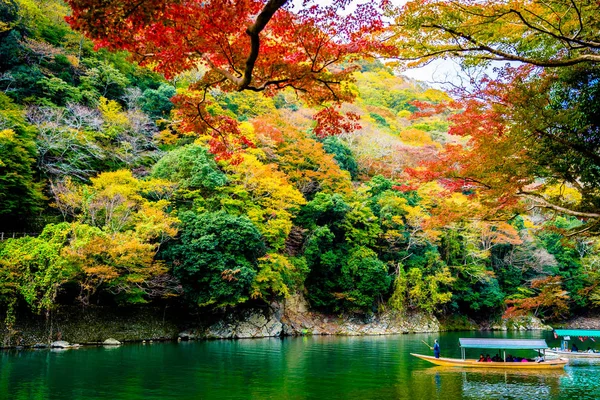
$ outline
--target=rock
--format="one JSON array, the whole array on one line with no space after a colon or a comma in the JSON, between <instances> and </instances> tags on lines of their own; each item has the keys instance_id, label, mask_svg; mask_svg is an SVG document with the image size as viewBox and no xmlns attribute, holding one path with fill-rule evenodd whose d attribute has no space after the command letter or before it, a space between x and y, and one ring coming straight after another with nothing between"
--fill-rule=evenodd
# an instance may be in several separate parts
<instances>
[{"instance_id":1,"label":"rock","mask_svg":"<svg viewBox=\"0 0 600 400\"><path fill-rule=\"evenodd\" d=\"M54 341L56 342L52 342L50 346L52 348L64 349L71 348L71 344L65 341Z\"/></svg>"},{"instance_id":2,"label":"rock","mask_svg":"<svg viewBox=\"0 0 600 400\"><path fill-rule=\"evenodd\" d=\"M178 339L186 341L199 339L201 336L199 333L194 330L186 330L184 331L179 333L178 335Z\"/></svg>"},{"instance_id":3,"label":"rock","mask_svg":"<svg viewBox=\"0 0 600 400\"><path fill-rule=\"evenodd\" d=\"M499 323L497 323L491 326L491 330L505 331L512 330L516 331L535 330L551 330L552 328L546 325L538 318L534 316L523 316L509 319L504 319Z\"/></svg>"},{"instance_id":4,"label":"rock","mask_svg":"<svg viewBox=\"0 0 600 400\"><path fill-rule=\"evenodd\" d=\"M240 339L245 338L277 337L281 335L284 329L284 325L281 321L281 314L279 306L276 305L267 310L255 309L247 310L237 315L229 315L224 319L208 327L205 333L207 338L229 339L234 338ZM189 334L189 331L184 332Z\"/></svg>"},{"instance_id":5,"label":"rock","mask_svg":"<svg viewBox=\"0 0 600 400\"><path fill-rule=\"evenodd\" d=\"M104 340L102 344L105 346L118 346L122 344L121 342L113 338L109 338L105 340Z\"/></svg>"},{"instance_id":6,"label":"rock","mask_svg":"<svg viewBox=\"0 0 600 400\"><path fill-rule=\"evenodd\" d=\"M44 349L48 347L48 345L44 343L35 343L32 347L35 349Z\"/></svg>"}]
</instances>

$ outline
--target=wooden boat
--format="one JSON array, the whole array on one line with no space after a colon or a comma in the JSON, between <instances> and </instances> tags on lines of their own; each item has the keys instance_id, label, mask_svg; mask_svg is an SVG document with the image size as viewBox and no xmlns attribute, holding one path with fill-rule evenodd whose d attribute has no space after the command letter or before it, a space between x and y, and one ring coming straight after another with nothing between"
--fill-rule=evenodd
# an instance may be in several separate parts
<instances>
[{"instance_id":1,"label":"wooden boat","mask_svg":"<svg viewBox=\"0 0 600 400\"><path fill-rule=\"evenodd\" d=\"M437 358L430 356L412 353L411 355L432 363L439 366L445 366L471 368L498 369L554 369L563 368L569 361L565 359L559 359L547 360L543 362L479 362L475 359L466 359L444 358L443 357Z\"/></svg>"},{"instance_id":2,"label":"wooden boat","mask_svg":"<svg viewBox=\"0 0 600 400\"><path fill-rule=\"evenodd\" d=\"M600 360L600 353L589 353L580 351L576 352L567 351L563 350L547 349L546 351L546 355L560 358L577 359L581 359Z\"/></svg>"},{"instance_id":3,"label":"wooden boat","mask_svg":"<svg viewBox=\"0 0 600 400\"><path fill-rule=\"evenodd\" d=\"M546 351L549 356L573 359L600 360L600 353L581 351L570 351L569 341L573 338L581 338L583 342L589 338L600 337L600 330L567 329L555 329L554 331L555 337L562 337L561 344L561 349L547 349Z\"/></svg>"},{"instance_id":4,"label":"wooden boat","mask_svg":"<svg viewBox=\"0 0 600 400\"><path fill-rule=\"evenodd\" d=\"M458 374L467 373L473 376L477 376L520 377L527 378L531 377L548 378L557 378L564 377L567 373L564 368L537 369L507 368L465 368L450 366L431 366L430 368L424 369L418 369L413 371L413 375L431 375Z\"/></svg>"},{"instance_id":5,"label":"wooden boat","mask_svg":"<svg viewBox=\"0 0 600 400\"><path fill-rule=\"evenodd\" d=\"M476 359L467 359L465 349L499 349L503 354L503 359L506 360L506 350L536 350L539 356L545 356L544 352L548 347L544 339L498 339L476 338L459 338L459 344L461 348L462 359L441 357L437 358L432 356L410 353L414 356L439 366L445 366L469 368L496 369L553 369L562 368L568 363L568 359L562 358L555 359L538 362L533 361L525 362L480 362Z\"/></svg>"}]
</instances>

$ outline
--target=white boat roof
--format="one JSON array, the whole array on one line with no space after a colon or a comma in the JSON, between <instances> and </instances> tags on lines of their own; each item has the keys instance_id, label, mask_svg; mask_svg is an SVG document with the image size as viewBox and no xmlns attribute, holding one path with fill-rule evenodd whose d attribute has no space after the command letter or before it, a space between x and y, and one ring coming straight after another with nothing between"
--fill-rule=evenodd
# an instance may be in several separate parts
<instances>
[{"instance_id":1,"label":"white boat roof","mask_svg":"<svg viewBox=\"0 0 600 400\"><path fill-rule=\"evenodd\" d=\"M499 349L530 349L535 350L548 348L547 342L543 339L501 339L479 338L460 338L459 340L460 346L464 348Z\"/></svg>"},{"instance_id":2,"label":"white boat roof","mask_svg":"<svg viewBox=\"0 0 600 400\"><path fill-rule=\"evenodd\" d=\"M573 329L555 329L555 331L556 335L561 336L586 337L600 337L600 330L595 330Z\"/></svg>"}]
</instances>

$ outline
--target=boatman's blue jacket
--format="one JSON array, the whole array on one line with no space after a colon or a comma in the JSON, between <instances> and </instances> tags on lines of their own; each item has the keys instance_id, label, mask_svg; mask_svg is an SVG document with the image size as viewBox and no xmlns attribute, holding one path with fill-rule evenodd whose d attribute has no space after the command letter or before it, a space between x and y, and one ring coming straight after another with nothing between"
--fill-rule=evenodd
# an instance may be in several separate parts
<instances>
[{"instance_id":1,"label":"boatman's blue jacket","mask_svg":"<svg viewBox=\"0 0 600 400\"><path fill-rule=\"evenodd\" d=\"M440 356L440 347L438 343L435 343L433 349L435 358L439 358Z\"/></svg>"}]
</instances>

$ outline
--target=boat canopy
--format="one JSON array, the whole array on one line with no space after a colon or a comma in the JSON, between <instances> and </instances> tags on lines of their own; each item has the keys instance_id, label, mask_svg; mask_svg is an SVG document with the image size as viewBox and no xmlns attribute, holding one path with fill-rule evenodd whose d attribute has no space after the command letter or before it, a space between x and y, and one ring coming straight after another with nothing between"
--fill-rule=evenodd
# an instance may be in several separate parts
<instances>
[{"instance_id":1,"label":"boat canopy","mask_svg":"<svg viewBox=\"0 0 600 400\"><path fill-rule=\"evenodd\" d=\"M506 350L511 349L530 349L535 350L548 348L547 342L543 339L499 339L477 338L460 338L459 340L461 348L502 349Z\"/></svg>"},{"instance_id":2,"label":"boat canopy","mask_svg":"<svg viewBox=\"0 0 600 400\"><path fill-rule=\"evenodd\" d=\"M556 329L555 331L556 335L561 336L586 337L600 337L600 330L590 330L568 329Z\"/></svg>"}]
</instances>

